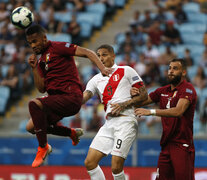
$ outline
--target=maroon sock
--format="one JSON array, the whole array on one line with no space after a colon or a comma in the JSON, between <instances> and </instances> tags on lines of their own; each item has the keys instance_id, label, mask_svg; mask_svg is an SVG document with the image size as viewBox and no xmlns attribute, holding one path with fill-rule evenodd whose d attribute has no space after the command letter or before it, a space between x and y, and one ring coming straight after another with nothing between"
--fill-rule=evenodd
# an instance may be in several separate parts
<instances>
[{"instance_id":1,"label":"maroon sock","mask_svg":"<svg viewBox=\"0 0 207 180\"><path fill-rule=\"evenodd\" d=\"M47 133L50 134L61 136L70 136L71 132L71 128L66 127L61 125L56 125L58 124L54 125L50 125L47 129Z\"/></svg>"},{"instance_id":2,"label":"maroon sock","mask_svg":"<svg viewBox=\"0 0 207 180\"><path fill-rule=\"evenodd\" d=\"M45 147L45 146L47 143L47 122L46 115L44 113L35 102L31 101L29 103L29 107L30 115L31 115L34 126L35 131L37 139L38 139L39 145L41 147Z\"/></svg>"}]
</instances>

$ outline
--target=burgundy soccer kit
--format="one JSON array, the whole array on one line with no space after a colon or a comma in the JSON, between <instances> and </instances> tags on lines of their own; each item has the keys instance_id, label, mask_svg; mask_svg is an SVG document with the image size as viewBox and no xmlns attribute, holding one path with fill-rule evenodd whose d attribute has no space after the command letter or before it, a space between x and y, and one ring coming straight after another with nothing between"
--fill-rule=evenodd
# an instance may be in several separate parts
<instances>
[{"instance_id":1,"label":"burgundy soccer kit","mask_svg":"<svg viewBox=\"0 0 207 180\"><path fill-rule=\"evenodd\" d=\"M44 77L45 90L48 92L48 96L44 98L40 98L40 102L41 101L46 111L49 111L48 115L50 116L50 121L56 122L66 116L70 116L76 114L79 110L82 104L82 87L79 80L78 71L76 67L74 59L75 51L77 46L66 42L55 42L49 41L47 49L45 51L41 56L38 62L38 69L42 77Z\"/></svg>"},{"instance_id":2,"label":"burgundy soccer kit","mask_svg":"<svg viewBox=\"0 0 207 180\"><path fill-rule=\"evenodd\" d=\"M159 103L160 109L166 109L171 108L176 106L180 98L188 99L190 103L189 107L187 109L181 117L162 117L161 119L162 121L163 131L160 143L161 147L161 152L159 156L158 164L158 168L159 176L157 179L162 180L194 180L194 163L195 153L193 141L193 121L197 98L196 92L193 86L185 80L179 84L176 88L172 90L170 85L165 86L157 89L149 95L153 102Z\"/></svg>"},{"instance_id":3,"label":"burgundy soccer kit","mask_svg":"<svg viewBox=\"0 0 207 180\"><path fill-rule=\"evenodd\" d=\"M45 89L48 94L47 96L36 99L40 100L43 106L43 109L41 109L32 101L29 102L29 108L30 112L35 128L36 135L40 146L43 147L47 141L47 137L46 134L49 133L65 136L70 136L70 128L64 128L55 124L64 117L70 116L74 115L79 112L82 104L83 93L78 74L77 68L75 64L74 57L77 46L66 42L55 42L49 41L45 50L42 54L38 62L38 69L40 76L44 78L44 85Z\"/></svg>"}]
</instances>

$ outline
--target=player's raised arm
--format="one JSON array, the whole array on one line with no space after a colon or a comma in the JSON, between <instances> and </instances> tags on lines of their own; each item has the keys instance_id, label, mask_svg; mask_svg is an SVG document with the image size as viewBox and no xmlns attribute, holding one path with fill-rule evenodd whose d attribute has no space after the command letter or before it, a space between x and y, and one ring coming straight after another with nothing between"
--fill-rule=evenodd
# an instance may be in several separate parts
<instances>
[{"instance_id":1,"label":"player's raised arm","mask_svg":"<svg viewBox=\"0 0 207 180\"><path fill-rule=\"evenodd\" d=\"M101 61L95 53L95 52L89 49L78 46L75 53L75 56L84 57L88 58L89 59L94 63L95 63L101 72L102 74L108 76L111 72L112 74L112 69L110 68L105 67Z\"/></svg>"}]
</instances>

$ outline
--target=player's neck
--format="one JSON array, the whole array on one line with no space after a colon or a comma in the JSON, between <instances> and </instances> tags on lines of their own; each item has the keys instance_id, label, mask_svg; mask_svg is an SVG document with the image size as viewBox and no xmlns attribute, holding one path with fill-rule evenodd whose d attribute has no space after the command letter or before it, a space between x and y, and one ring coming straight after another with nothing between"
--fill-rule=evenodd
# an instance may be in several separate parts
<instances>
[{"instance_id":1,"label":"player's neck","mask_svg":"<svg viewBox=\"0 0 207 180\"><path fill-rule=\"evenodd\" d=\"M185 78L181 78L180 82L176 84L171 84L171 90L173 90L184 81Z\"/></svg>"}]
</instances>

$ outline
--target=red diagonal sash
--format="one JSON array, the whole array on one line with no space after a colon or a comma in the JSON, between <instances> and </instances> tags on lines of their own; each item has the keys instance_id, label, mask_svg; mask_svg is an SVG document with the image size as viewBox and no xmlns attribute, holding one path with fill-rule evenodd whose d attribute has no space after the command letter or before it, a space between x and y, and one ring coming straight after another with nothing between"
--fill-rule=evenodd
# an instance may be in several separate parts
<instances>
[{"instance_id":1,"label":"red diagonal sash","mask_svg":"<svg viewBox=\"0 0 207 180\"><path fill-rule=\"evenodd\" d=\"M104 109L106 112L107 106L108 100L109 102L112 98L119 84L119 83L123 77L124 75L124 68L120 68L118 69L113 73L104 89L103 96L102 100L104 105Z\"/></svg>"}]
</instances>

